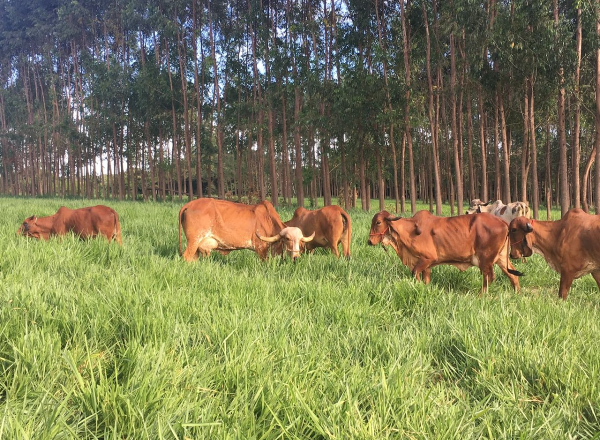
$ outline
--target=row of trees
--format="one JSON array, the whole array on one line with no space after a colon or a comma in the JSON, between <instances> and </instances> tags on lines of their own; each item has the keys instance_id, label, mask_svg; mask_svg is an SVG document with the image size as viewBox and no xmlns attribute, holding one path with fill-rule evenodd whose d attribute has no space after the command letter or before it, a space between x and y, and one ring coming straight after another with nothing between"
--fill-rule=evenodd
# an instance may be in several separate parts
<instances>
[{"instance_id":1,"label":"row of trees","mask_svg":"<svg viewBox=\"0 0 600 440\"><path fill-rule=\"evenodd\" d=\"M370 199L395 198L397 212L415 211L416 200L427 200L439 215L443 201L460 215L467 199L531 200L536 218L541 205L560 204L563 213L571 206L586 208L600 198L600 148L600 96L599 3L570 0L216 0L99 0L80 2L69 0L0 0L0 190L6 194L160 199L211 196L244 200L270 198L275 203L315 204L319 196L329 205L335 196L344 207L354 206L359 195L362 209L370 209Z\"/></svg>"}]
</instances>

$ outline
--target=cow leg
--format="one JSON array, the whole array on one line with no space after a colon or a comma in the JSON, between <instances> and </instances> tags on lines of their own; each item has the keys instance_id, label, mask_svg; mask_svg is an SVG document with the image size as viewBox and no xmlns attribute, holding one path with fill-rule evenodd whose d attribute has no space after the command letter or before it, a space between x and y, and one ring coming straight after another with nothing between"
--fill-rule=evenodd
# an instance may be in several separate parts
<instances>
[{"instance_id":1,"label":"cow leg","mask_svg":"<svg viewBox=\"0 0 600 440\"><path fill-rule=\"evenodd\" d=\"M197 245L189 244L188 245L182 255L184 259L184 260L189 262L197 260L199 256L199 250Z\"/></svg>"},{"instance_id":2,"label":"cow leg","mask_svg":"<svg viewBox=\"0 0 600 440\"><path fill-rule=\"evenodd\" d=\"M430 265L432 264L432 260L426 259L421 257L415 266L412 271L413 274L417 280L417 281L421 281L421 272L425 272L424 283L428 284L430 277Z\"/></svg>"},{"instance_id":3,"label":"cow leg","mask_svg":"<svg viewBox=\"0 0 600 440\"><path fill-rule=\"evenodd\" d=\"M491 264L481 264L480 269L483 277L483 281L482 288L480 292L480 296L486 293L488 289L490 283L494 281L495 275L494 277L493 263Z\"/></svg>"},{"instance_id":4,"label":"cow leg","mask_svg":"<svg viewBox=\"0 0 600 440\"><path fill-rule=\"evenodd\" d=\"M337 258L339 258L340 254L339 256L338 242L334 240L331 244L330 248L332 252L336 257Z\"/></svg>"},{"instance_id":5,"label":"cow leg","mask_svg":"<svg viewBox=\"0 0 600 440\"><path fill-rule=\"evenodd\" d=\"M426 285L430 283L431 279L431 268L428 268L423 271L423 280Z\"/></svg>"},{"instance_id":6,"label":"cow leg","mask_svg":"<svg viewBox=\"0 0 600 440\"><path fill-rule=\"evenodd\" d=\"M516 292L520 291L520 287L519 278L508 271L508 269L515 270L514 265L506 258L502 256L496 260L496 264L501 268L502 272L506 274Z\"/></svg>"},{"instance_id":7,"label":"cow leg","mask_svg":"<svg viewBox=\"0 0 600 440\"><path fill-rule=\"evenodd\" d=\"M343 256L348 259L350 259L350 241L348 237L348 233L347 231L342 235L341 239L342 249Z\"/></svg>"},{"instance_id":8,"label":"cow leg","mask_svg":"<svg viewBox=\"0 0 600 440\"><path fill-rule=\"evenodd\" d=\"M600 288L600 271L595 271L591 273L595 280L599 288Z\"/></svg>"},{"instance_id":9,"label":"cow leg","mask_svg":"<svg viewBox=\"0 0 600 440\"><path fill-rule=\"evenodd\" d=\"M569 273L567 273L563 271L564 272L561 272L560 284L559 293L559 297L566 301L567 297L567 296L571 286L574 279L573 275Z\"/></svg>"}]
</instances>

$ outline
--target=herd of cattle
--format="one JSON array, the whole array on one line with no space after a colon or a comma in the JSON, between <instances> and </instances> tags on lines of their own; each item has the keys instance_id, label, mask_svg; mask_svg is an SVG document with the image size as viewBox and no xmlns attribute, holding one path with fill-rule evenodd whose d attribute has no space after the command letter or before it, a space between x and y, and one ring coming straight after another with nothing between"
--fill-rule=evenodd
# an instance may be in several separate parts
<instances>
[{"instance_id":1,"label":"herd of cattle","mask_svg":"<svg viewBox=\"0 0 600 440\"><path fill-rule=\"evenodd\" d=\"M516 271L509 258L517 259L531 256L535 252L541 254L552 268L560 274L559 296L565 300L574 279L591 273L600 288L600 231L600 216L590 215L580 209L572 209L557 221L537 221L532 219L528 205L523 202L504 204L499 200L485 203L475 198L466 214L452 217L438 217L425 210L417 212L412 218L392 216L387 210L376 213L372 220L368 244L392 247L404 265L408 266L417 280L429 283L431 278L431 267L444 264L452 265L463 271L474 265L480 269L482 276L482 292L486 291L489 284L494 278L493 264L497 264L508 277L515 290L520 290L519 277L523 274ZM343 256L349 259L352 229L350 216L338 206L329 206L313 211L298 207L289 221L283 222L269 201L251 205L209 198L201 198L185 204L179 212L179 251L185 260L192 261L208 255L214 250L225 255L234 250L247 249L255 251L262 260L270 255L289 255L294 261L304 251L311 251L318 247L328 248L338 257L341 243ZM32 216L24 220L16 233L29 237L46 240L52 235L62 235L72 232L82 238L102 236L122 244L118 213L106 206L98 205L74 210L62 207L53 216L41 217ZM182 252L181 229L188 240L186 249Z\"/></svg>"}]
</instances>

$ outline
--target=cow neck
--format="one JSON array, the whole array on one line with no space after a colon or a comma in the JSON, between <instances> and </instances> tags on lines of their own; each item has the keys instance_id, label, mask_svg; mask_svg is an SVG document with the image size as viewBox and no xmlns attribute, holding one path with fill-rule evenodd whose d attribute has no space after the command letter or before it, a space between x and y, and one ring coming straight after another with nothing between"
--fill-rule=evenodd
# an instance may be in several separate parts
<instances>
[{"instance_id":1,"label":"cow neck","mask_svg":"<svg viewBox=\"0 0 600 440\"><path fill-rule=\"evenodd\" d=\"M533 251L543 255L547 255L551 249L555 246L557 238L557 233L561 225L560 226L561 221L534 221L533 226L533 230L531 233Z\"/></svg>"},{"instance_id":2,"label":"cow neck","mask_svg":"<svg viewBox=\"0 0 600 440\"><path fill-rule=\"evenodd\" d=\"M51 216L43 217L38 217L36 223L37 227L41 229L44 233L49 233L52 229L55 223L56 218L56 214Z\"/></svg>"}]
</instances>

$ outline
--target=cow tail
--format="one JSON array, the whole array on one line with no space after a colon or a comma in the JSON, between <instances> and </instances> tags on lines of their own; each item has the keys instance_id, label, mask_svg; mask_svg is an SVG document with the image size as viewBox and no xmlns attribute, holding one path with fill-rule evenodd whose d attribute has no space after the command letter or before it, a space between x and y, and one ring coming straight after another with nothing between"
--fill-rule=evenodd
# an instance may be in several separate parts
<instances>
[{"instance_id":1,"label":"cow tail","mask_svg":"<svg viewBox=\"0 0 600 440\"><path fill-rule=\"evenodd\" d=\"M182 255L182 242L181 237L182 221L183 215L187 209L184 205L184 207L182 207L179 213L178 223L179 229L179 253L181 257Z\"/></svg>"},{"instance_id":2,"label":"cow tail","mask_svg":"<svg viewBox=\"0 0 600 440\"><path fill-rule=\"evenodd\" d=\"M119 245L122 245L121 227L118 214L115 210L114 215L114 223L113 236Z\"/></svg>"},{"instance_id":3,"label":"cow tail","mask_svg":"<svg viewBox=\"0 0 600 440\"><path fill-rule=\"evenodd\" d=\"M344 211L341 212L344 224L345 234L344 240L346 241L346 245L348 250L349 255L350 253L350 248L352 231L351 220L348 214Z\"/></svg>"}]
</instances>

